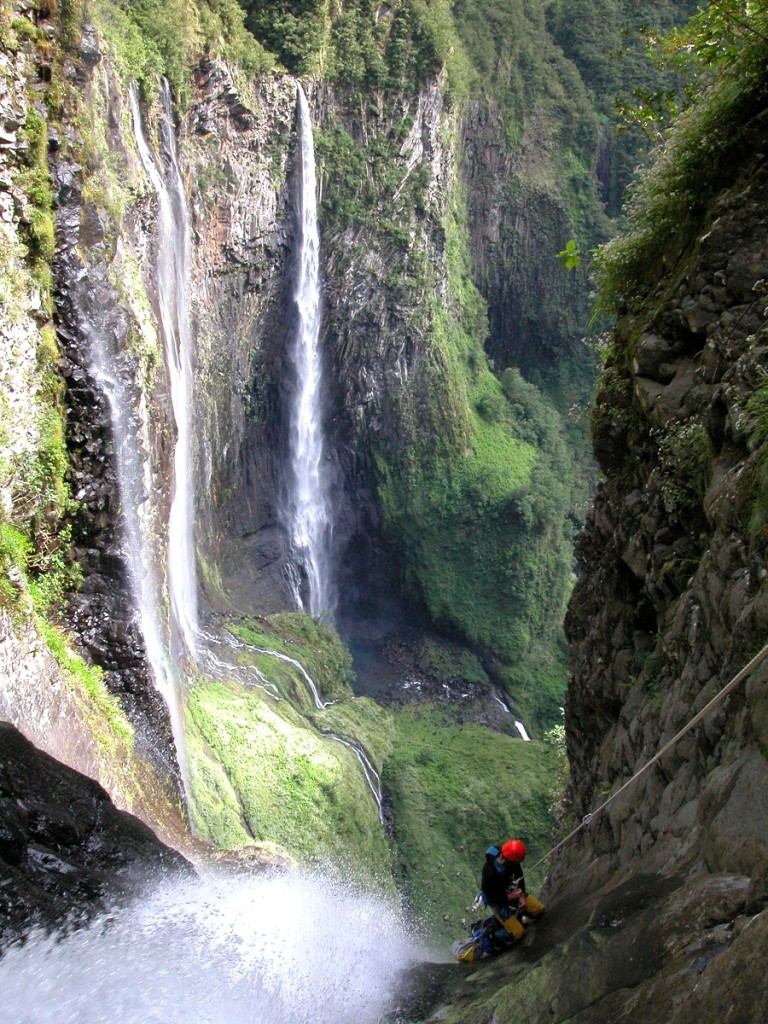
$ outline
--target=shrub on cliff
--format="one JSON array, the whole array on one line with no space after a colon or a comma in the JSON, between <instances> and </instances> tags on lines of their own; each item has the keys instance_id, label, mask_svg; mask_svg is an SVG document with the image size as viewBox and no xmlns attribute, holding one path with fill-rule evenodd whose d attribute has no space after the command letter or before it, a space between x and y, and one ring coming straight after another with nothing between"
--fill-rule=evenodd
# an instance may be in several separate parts
<instances>
[{"instance_id":1,"label":"shrub on cliff","mask_svg":"<svg viewBox=\"0 0 768 1024\"><path fill-rule=\"evenodd\" d=\"M247 30L244 24L245 14L235 0L94 0L94 15L110 46L112 58L124 76L136 79L146 88L153 89L158 76L165 75L172 84L176 96L183 106L189 94L189 81L202 53L231 59L247 71L258 72L270 69L275 61Z\"/></svg>"},{"instance_id":2,"label":"shrub on cliff","mask_svg":"<svg viewBox=\"0 0 768 1024\"><path fill-rule=\"evenodd\" d=\"M762 4L748 4L734 0L713 3L667 41L667 48L691 83L681 101L689 105L664 133L652 165L637 176L627 208L628 231L599 250L596 263L602 304L610 311L637 310L658 281L658 269L664 260L671 267L691 243L706 212L709 199L731 180L745 153L752 151L749 122L762 111L768 96L768 9Z\"/></svg>"}]
</instances>

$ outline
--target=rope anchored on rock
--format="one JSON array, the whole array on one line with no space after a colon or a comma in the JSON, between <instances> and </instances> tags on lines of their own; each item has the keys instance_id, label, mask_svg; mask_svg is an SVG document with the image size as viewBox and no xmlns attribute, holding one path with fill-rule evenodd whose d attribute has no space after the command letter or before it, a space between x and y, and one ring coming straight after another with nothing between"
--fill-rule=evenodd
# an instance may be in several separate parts
<instances>
[{"instance_id":1,"label":"rope anchored on rock","mask_svg":"<svg viewBox=\"0 0 768 1024\"><path fill-rule=\"evenodd\" d=\"M579 825L560 841L532 866L532 870L540 866L565 845L576 835L588 826L598 815L656 763L684 736L694 728L703 718L747 677L768 657L768 642L702 709L646 763L613 794L609 797L593 811L585 815Z\"/></svg>"}]
</instances>

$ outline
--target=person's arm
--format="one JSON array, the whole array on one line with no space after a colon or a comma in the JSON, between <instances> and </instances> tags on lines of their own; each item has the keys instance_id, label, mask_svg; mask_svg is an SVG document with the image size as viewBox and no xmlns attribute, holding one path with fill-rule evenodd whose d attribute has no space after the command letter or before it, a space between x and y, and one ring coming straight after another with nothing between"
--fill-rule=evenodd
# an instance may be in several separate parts
<instances>
[{"instance_id":1,"label":"person's arm","mask_svg":"<svg viewBox=\"0 0 768 1024\"><path fill-rule=\"evenodd\" d=\"M514 863L512 865L512 873L516 886L522 890L524 894L527 894L523 870L520 864Z\"/></svg>"}]
</instances>

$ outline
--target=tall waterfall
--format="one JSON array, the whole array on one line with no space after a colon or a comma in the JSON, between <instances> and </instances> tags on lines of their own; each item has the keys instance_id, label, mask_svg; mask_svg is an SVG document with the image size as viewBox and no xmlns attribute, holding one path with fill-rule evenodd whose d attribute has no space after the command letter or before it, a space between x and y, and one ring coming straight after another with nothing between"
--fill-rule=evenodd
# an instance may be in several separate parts
<instances>
[{"instance_id":1,"label":"tall waterfall","mask_svg":"<svg viewBox=\"0 0 768 1024\"><path fill-rule=\"evenodd\" d=\"M132 596L155 688L160 692L168 709L181 774L186 788L187 770L183 739L183 719L179 673L169 657L166 635L162 625L159 604L161 582L155 569L153 553L148 539L152 533L151 524L145 520L150 515L145 500L147 485L145 480L138 425L127 384L121 371L120 356L108 348L108 342L102 331L93 331L90 340L90 368L108 402L116 452L116 463L120 494L122 532Z\"/></svg>"},{"instance_id":2,"label":"tall waterfall","mask_svg":"<svg viewBox=\"0 0 768 1024\"><path fill-rule=\"evenodd\" d=\"M177 434L174 455L174 487L168 527L168 583L173 624L187 652L193 656L197 645L197 595L194 532L194 489L192 447L192 395L191 338L188 303L188 271L191 249L189 212L177 158L174 135L171 93L167 81L163 80L161 91L163 114L160 130L167 167L165 175L161 174L145 139L135 89L131 93L136 141L142 163L157 194L159 204L157 270L158 303L171 389L171 399Z\"/></svg>"},{"instance_id":3,"label":"tall waterfall","mask_svg":"<svg viewBox=\"0 0 768 1024\"><path fill-rule=\"evenodd\" d=\"M289 522L291 550L296 576L295 595L299 604L314 617L333 617L336 600L331 574L331 546L332 524L329 481L325 459L322 423L322 361L320 349L321 302L315 160L310 112L305 93L298 85L298 133L300 150L299 255L297 279L294 297L298 311L298 327L290 352L297 383L290 420L290 454L291 488L289 503ZM298 580L302 572L306 578L304 594Z\"/></svg>"}]
</instances>

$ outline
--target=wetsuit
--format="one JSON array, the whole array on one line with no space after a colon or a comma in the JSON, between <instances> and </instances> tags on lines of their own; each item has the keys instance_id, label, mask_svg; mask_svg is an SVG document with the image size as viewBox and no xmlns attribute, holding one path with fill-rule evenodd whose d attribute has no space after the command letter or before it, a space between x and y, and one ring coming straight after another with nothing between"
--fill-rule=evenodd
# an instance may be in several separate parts
<instances>
[{"instance_id":1,"label":"wetsuit","mask_svg":"<svg viewBox=\"0 0 768 1024\"><path fill-rule=\"evenodd\" d=\"M525 884L523 870L519 863L507 861L502 865L497 862L498 848L492 846L486 854L486 861L482 872L481 887L489 905L495 908L507 908L509 904L507 891L510 887L520 888L525 892Z\"/></svg>"},{"instance_id":2,"label":"wetsuit","mask_svg":"<svg viewBox=\"0 0 768 1024\"><path fill-rule=\"evenodd\" d=\"M499 926L494 928L490 936L494 950L500 950L521 937L524 931L517 919L518 903L510 904L507 892L510 888L522 888L525 892L523 871L519 863L507 861L500 865L497 859L499 852L499 847L490 847L486 854L486 862L482 870L481 888L488 904L493 911Z\"/></svg>"}]
</instances>

